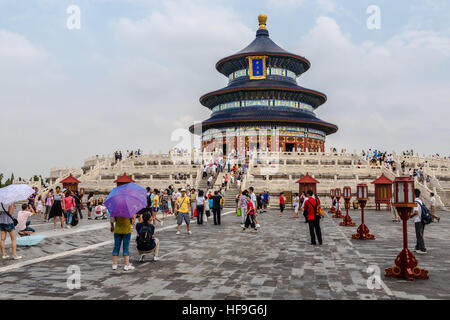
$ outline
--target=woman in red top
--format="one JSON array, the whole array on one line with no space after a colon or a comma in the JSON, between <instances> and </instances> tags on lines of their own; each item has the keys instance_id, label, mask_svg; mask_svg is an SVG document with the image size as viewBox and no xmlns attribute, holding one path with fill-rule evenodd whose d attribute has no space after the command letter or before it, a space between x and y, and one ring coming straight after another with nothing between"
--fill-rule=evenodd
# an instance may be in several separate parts
<instances>
[{"instance_id":1,"label":"woman in red top","mask_svg":"<svg viewBox=\"0 0 450 320\"><path fill-rule=\"evenodd\" d=\"M251 200L251 198L249 194L245 191L243 192L247 193L245 195L247 198L247 214L245 224L243 228L243 231L245 231L250 225L256 232L257 230L254 218L255 217L254 212L254 206Z\"/></svg>"},{"instance_id":2,"label":"woman in red top","mask_svg":"<svg viewBox=\"0 0 450 320\"><path fill-rule=\"evenodd\" d=\"M72 215L72 208L75 207L75 203L74 199L71 195L71 191L69 190L67 190L65 194L65 196L63 200L64 202L65 207L64 211L66 219L66 224L67 228L71 229Z\"/></svg>"},{"instance_id":3,"label":"woman in red top","mask_svg":"<svg viewBox=\"0 0 450 320\"><path fill-rule=\"evenodd\" d=\"M319 200L315 198L314 199L312 189L307 191L308 198L304 200L303 206L304 214L306 221L309 225L310 234L311 238L311 244L316 246L316 235L320 245L322 245L322 237L320 225L320 215L317 215L317 208L320 204Z\"/></svg>"},{"instance_id":4,"label":"woman in red top","mask_svg":"<svg viewBox=\"0 0 450 320\"><path fill-rule=\"evenodd\" d=\"M283 212L285 208L285 203L286 199L283 193L283 191L280 195L280 217L281 217Z\"/></svg>"}]
</instances>

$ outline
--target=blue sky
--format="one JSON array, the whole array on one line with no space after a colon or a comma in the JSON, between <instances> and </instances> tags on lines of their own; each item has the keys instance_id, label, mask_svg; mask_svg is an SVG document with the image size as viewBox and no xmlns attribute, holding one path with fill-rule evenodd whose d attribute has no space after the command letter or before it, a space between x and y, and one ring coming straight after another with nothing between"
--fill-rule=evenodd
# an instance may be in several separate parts
<instances>
[{"instance_id":1,"label":"blue sky","mask_svg":"<svg viewBox=\"0 0 450 320\"><path fill-rule=\"evenodd\" d=\"M267 13L270 37L284 49L306 57L312 62L312 68L298 79L299 85L325 92L329 101L316 111L320 118L339 125L339 133L328 137L327 148L334 146L351 150L371 147L399 151L413 148L419 152L448 154L450 133L448 125L450 96L448 72L450 68L450 1L405 1L270 0L262 1L189 0L155 1L131 0L63 1L59 0L19 1L0 0L0 111L2 124L0 132L3 155L0 159L0 172L26 177L36 173L46 176L51 166L79 166L85 157L140 147L146 152L166 151L170 147L184 144L175 138L182 135L192 121L206 119L210 112L198 103L200 95L227 85L226 80L213 66L221 58L240 50L253 40L257 26L257 14ZM81 11L81 30L69 30L66 26L68 5L78 5ZM375 4L381 9L381 30L368 30L366 8Z\"/></svg>"}]
</instances>

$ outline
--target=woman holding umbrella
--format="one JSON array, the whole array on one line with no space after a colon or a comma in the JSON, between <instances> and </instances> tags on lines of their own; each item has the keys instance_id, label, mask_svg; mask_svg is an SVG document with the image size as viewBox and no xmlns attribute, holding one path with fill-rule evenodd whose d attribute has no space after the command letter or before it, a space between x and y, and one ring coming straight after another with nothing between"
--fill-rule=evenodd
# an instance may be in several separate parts
<instances>
[{"instance_id":1,"label":"woman holding umbrella","mask_svg":"<svg viewBox=\"0 0 450 320\"><path fill-rule=\"evenodd\" d=\"M105 205L110 213L111 217L111 230L114 234L114 248L112 252L113 260L112 270L116 270L121 246L123 246L124 268L125 271L134 270L135 268L129 263L129 247L132 230L132 226L135 223L136 213L147 206L147 193L145 189L133 183L129 183L113 189L105 201Z\"/></svg>"},{"instance_id":2,"label":"woman holding umbrella","mask_svg":"<svg viewBox=\"0 0 450 320\"><path fill-rule=\"evenodd\" d=\"M135 223L135 215L133 218L121 217L112 217L110 221L111 225L111 230L114 234L114 248L112 254L113 258L113 262L112 269L116 271L118 264L118 258L120 251L121 246L123 247L124 269L126 271L133 270L136 268L129 263L129 246L131 238L132 227Z\"/></svg>"},{"instance_id":3,"label":"woman holding umbrella","mask_svg":"<svg viewBox=\"0 0 450 320\"><path fill-rule=\"evenodd\" d=\"M12 215L15 209L15 204L11 204L8 209L8 212L4 211L0 211L0 222L1 240L0 244L2 259L6 259L10 256L6 255L5 245L6 237L7 233L9 233L11 240L12 254L14 261L22 258L21 256L17 256L16 251L17 246L16 241L16 237L14 221ZM3 204L2 207L3 209Z\"/></svg>"},{"instance_id":4,"label":"woman holding umbrella","mask_svg":"<svg viewBox=\"0 0 450 320\"><path fill-rule=\"evenodd\" d=\"M65 211L64 195L61 191L61 189L58 185L55 190L56 192L53 197L53 204L49 214L48 220L52 219L53 217L54 227L55 232L56 230L56 218L59 217L61 225L62 230L64 231L64 209Z\"/></svg>"}]
</instances>

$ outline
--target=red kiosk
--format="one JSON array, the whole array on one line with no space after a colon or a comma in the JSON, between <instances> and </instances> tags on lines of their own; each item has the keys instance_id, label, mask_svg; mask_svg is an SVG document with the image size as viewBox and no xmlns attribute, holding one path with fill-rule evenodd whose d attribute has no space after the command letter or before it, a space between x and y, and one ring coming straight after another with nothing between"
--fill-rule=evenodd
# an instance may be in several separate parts
<instances>
[{"instance_id":1,"label":"red kiosk","mask_svg":"<svg viewBox=\"0 0 450 320\"><path fill-rule=\"evenodd\" d=\"M117 184L117 187L127 184L131 182L135 182L132 178L126 175L126 173L125 173L120 177L118 178L113 182Z\"/></svg>"},{"instance_id":2,"label":"red kiosk","mask_svg":"<svg viewBox=\"0 0 450 320\"><path fill-rule=\"evenodd\" d=\"M381 209L381 204L386 204L387 206L387 210L389 211L391 207L392 189L392 187L393 181L388 178L383 174L380 177L372 182L370 183L375 184L375 200L376 210L380 211Z\"/></svg>"},{"instance_id":3,"label":"red kiosk","mask_svg":"<svg viewBox=\"0 0 450 320\"><path fill-rule=\"evenodd\" d=\"M316 184L320 182L312 177L308 174L308 173L297 181L295 182L299 184L299 195L301 195L304 191L305 195L308 190L312 190L315 195L317 193L317 189Z\"/></svg>"},{"instance_id":4,"label":"red kiosk","mask_svg":"<svg viewBox=\"0 0 450 320\"><path fill-rule=\"evenodd\" d=\"M63 184L63 189L66 189L71 191L74 192L78 190L78 185L80 182L79 180L72 176L72 174L69 175L69 176L61 181L59 182Z\"/></svg>"}]
</instances>

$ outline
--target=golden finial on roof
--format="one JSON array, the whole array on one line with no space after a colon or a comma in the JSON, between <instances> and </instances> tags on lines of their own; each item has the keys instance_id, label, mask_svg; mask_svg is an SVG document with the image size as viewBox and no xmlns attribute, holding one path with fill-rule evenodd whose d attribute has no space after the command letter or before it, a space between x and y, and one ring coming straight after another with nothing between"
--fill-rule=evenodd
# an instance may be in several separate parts
<instances>
[{"instance_id":1,"label":"golden finial on roof","mask_svg":"<svg viewBox=\"0 0 450 320\"><path fill-rule=\"evenodd\" d=\"M258 17L259 25L259 29L263 29L266 30L266 27L267 15L263 14L260 14Z\"/></svg>"}]
</instances>

